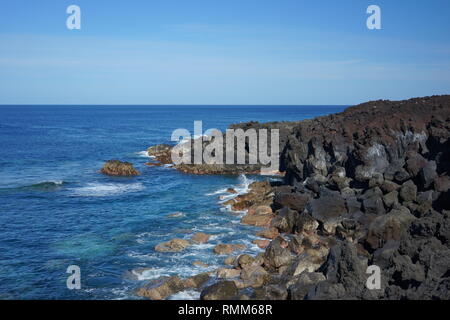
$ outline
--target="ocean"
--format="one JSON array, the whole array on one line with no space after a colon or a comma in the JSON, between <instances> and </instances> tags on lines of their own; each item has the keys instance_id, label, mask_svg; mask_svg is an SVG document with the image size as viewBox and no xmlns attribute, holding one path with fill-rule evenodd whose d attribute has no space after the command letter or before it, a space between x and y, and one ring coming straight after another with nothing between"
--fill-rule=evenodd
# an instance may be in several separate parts
<instances>
[{"instance_id":1,"label":"ocean","mask_svg":"<svg viewBox=\"0 0 450 320\"><path fill-rule=\"evenodd\" d=\"M224 257L215 255L212 250L217 243L241 243L247 246L246 252L254 254L262 250L251 243L257 228L241 225L239 213L227 212L220 204L219 196L230 186L243 193L249 183L262 178L258 176L198 176L181 173L171 168L145 166L149 159L145 149L152 145L170 142L172 131L183 127L193 132L194 120L203 120L203 130L210 128L226 129L230 124L251 121L287 121L300 120L342 111L345 106L0 106L0 299L138 299L134 292L146 281L172 275L187 277L222 266ZM154 250L156 244L176 237L189 239L193 232L203 232L214 235L207 244L194 245L179 253L161 253ZM111 159L130 161L141 172L140 176L130 178L105 176L98 172L105 161ZM66 285L69 265L78 265L81 271L81 290L69 290ZM200 293L186 290L170 298L175 299L197 299ZM206 268L193 266L193 261L202 261L210 266ZM168 217L174 213L179 213L177 217Z\"/></svg>"}]
</instances>

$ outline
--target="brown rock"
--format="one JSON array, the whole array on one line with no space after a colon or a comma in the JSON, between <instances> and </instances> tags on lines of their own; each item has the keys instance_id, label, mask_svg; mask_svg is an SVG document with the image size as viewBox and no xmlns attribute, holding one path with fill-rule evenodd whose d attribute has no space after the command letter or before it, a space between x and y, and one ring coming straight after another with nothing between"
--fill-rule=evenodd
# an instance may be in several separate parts
<instances>
[{"instance_id":1,"label":"brown rock","mask_svg":"<svg viewBox=\"0 0 450 320\"><path fill-rule=\"evenodd\" d=\"M237 211L242 211L248 209L253 203L251 201L243 200L244 201L239 201L232 205L232 210Z\"/></svg>"},{"instance_id":2,"label":"brown rock","mask_svg":"<svg viewBox=\"0 0 450 320\"><path fill-rule=\"evenodd\" d=\"M236 285L234 281L222 281L215 284L204 289L201 293L200 300L231 300L236 298L238 291Z\"/></svg>"},{"instance_id":3,"label":"brown rock","mask_svg":"<svg viewBox=\"0 0 450 320\"><path fill-rule=\"evenodd\" d=\"M185 285L183 280L176 276L161 279L155 283L151 283L143 287L138 290L137 295L143 297L148 298L154 300L161 300L166 298L171 295L181 291L185 289Z\"/></svg>"},{"instance_id":4,"label":"brown rock","mask_svg":"<svg viewBox=\"0 0 450 320\"><path fill-rule=\"evenodd\" d=\"M208 281L210 277L208 273L200 273L200 274L193 276L185 280L184 279L184 284L185 288L193 288L198 289L202 286Z\"/></svg>"},{"instance_id":5,"label":"brown rock","mask_svg":"<svg viewBox=\"0 0 450 320\"><path fill-rule=\"evenodd\" d=\"M256 226L262 227L266 227L269 226L274 216L272 214L252 215L247 214L241 219L241 223Z\"/></svg>"},{"instance_id":6,"label":"brown rock","mask_svg":"<svg viewBox=\"0 0 450 320\"><path fill-rule=\"evenodd\" d=\"M228 257L224 260L224 264L229 265L234 265L235 263L236 257Z\"/></svg>"},{"instance_id":7,"label":"brown rock","mask_svg":"<svg viewBox=\"0 0 450 320\"><path fill-rule=\"evenodd\" d=\"M145 165L150 166L161 166L164 164L157 162L148 162L146 163L145 164Z\"/></svg>"},{"instance_id":8,"label":"brown rock","mask_svg":"<svg viewBox=\"0 0 450 320\"><path fill-rule=\"evenodd\" d=\"M175 238L166 242L158 244L155 248L156 251L161 252L178 252L182 251L191 244L188 240Z\"/></svg>"},{"instance_id":9,"label":"brown rock","mask_svg":"<svg viewBox=\"0 0 450 320\"><path fill-rule=\"evenodd\" d=\"M227 279L239 277L241 270L226 268L219 268L216 273L217 277L221 279Z\"/></svg>"},{"instance_id":10,"label":"brown rock","mask_svg":"<svg viewBox=\"0 0 450 320\"><path fill-rule=\"evenodd\" d=\"M128 162L124 162L117 160L110 160L106 162L101 170L101 173L112 176L136 176L140 174L133 166L132 164Z\"/></svg>"},{"instance_id":11,"label":"brown rock","mask_svg":"<svg viewBox=\"0 0 450 320\"><path fill-rule=\"evenodd\" d=\"M242 269L244 269L249 266L253 264L255 261L255 259L251 256L247 254L242 254L244 255L240 255L237 259L237 262L238 266Z\"/></svg>"},{"instance_id":12,"label":"brown rock","mask_svg":"<svg viewBox=\"0 0 450 320\"><path fill-rule=\"evenodd\" d=\"M235 251L243 250L247 247L245 245L239 244L219 244L214 247L214 253L221 255L231 254L231 253Z\"/></svg>"},{"instance_id":13,"label":"brown rock","mask_svg":"<svg viewBox=\"0 0 450 320\"><path fill-rule=\"evenodd\" d=\"M266 240L260 239L256 239L251 242L259 247L259 248L264 249L270 244L270 240L264 239Z\"/></svg>"},{"instance_id":14,"label":"brown rock","mask_svg":"<svg viewBox=\"0 0 450 320\"><path fill-rule=\"evenodd\" d=\"M275 239L279 234L278 230L277 229L272 227L273 228L268 228L258 232L256 235L259 237L265 238L268 239Z\"/></svg>"},{"instance_id":15,"label":"brown rock","mask_svg":"<svg viewBox=\"0 0 450 320\"><path fill-rule=\"evenodd\" d=\"M261 206L257 206L255 209L255 214L258 215L262 215L273 214L272 208L269 206L263 205Z\"/></svg>"},{"instance_id":16,"label":"brown rock","mask_svg":"<svg viewBox=\"0 0 450 320\"><path fill-rule=\"evenodd\" d=\"M271 241L264 254L264 266L268 268L269 270L278 271L282 268L287 266L291 261L293 257L288 248L288 242L280 236Z\"/></svg>"},{"instance_id":17,"label":"brown rock","mask_svg":"<svg viewBox=\"0 0 450 320\"><path fill-rule=\"evenodd\" d=\"M245 286L248 287L252 286L251 287L255 288L263 286L267 281L268 279L268 272L262 267L258 265L250 265L243 269L240 276L243 281Z\"/></svg>"},{"instance_id":18,"label":"brown rock","mask_svg":"<svg viewBox=\"0 0 450 320\"><path fill-rule=\"evenodd\" d=\"M192 240L197 243L207 243L211 236L211 235L206 234L204 233L200 232L193 235Z\"/></svg>"}]
</instances>

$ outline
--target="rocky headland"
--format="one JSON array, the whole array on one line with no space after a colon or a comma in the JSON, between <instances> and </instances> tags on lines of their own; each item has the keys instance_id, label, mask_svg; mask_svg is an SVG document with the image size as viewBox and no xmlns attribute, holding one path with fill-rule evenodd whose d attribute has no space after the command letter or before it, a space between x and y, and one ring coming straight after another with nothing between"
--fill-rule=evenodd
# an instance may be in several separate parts
<instances>
[{"instance_id":1,"label":"rocky headland","mask_svg":"<svg viewBox=\"0 0 450 320\"><path fill-rule=\"evenodd\" d=\"M203 299L450 299L450 96L434 96L400 101L374 101L351 107L340 113L303 121L259 124L254 122L232 126L242 128L276 128L280 130L280 172L284 173L283 182L254 182L247 194L238 195L223 204L237 211L246 211L241 222L261 228L254 243L265 251L256 256L237 254L242 249L227 243L214 248L216 254L225 254L224 268L184 280L174 277L150 283L139 290L138 295L159 300L190 287L200 291ZM258 167L224 165L183 165L174 167L184 172L201 174L255 173ZM207 235L201 234L190 240L175 239L159 246L158 250L182 250L193 241L208 241ZM171 145L161 145L149 148L148 153L164 164L170 164ZM381 289L370 289L366 286L368 266L378 266L381 271Z\"/></svg>"}]
</instances>

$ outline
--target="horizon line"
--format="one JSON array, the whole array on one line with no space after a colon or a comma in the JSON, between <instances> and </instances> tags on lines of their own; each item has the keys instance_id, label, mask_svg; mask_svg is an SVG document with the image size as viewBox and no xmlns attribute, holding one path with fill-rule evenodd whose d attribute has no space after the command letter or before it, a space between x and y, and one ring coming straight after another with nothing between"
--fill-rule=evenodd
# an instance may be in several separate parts
<instances>
[{"instance_id":1,"label":"horizon line","mask_svg":"<svg viewBox=\"0 0 450 320\"><path fill-rule=\"evenodd\" d=\"M0 104L0 107L7 106L188 106L220 106L218 107L227 106L320 106L352 106L356 104Z\"/></svg>"}]
</instances>

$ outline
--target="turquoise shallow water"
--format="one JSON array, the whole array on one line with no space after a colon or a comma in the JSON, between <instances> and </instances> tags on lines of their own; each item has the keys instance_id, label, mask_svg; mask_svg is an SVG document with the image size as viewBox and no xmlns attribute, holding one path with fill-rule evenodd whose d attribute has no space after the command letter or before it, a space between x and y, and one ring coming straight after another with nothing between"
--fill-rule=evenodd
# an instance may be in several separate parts
<instances>
[{"instance_id":1,"label":"turquoise shallow water","mask_svg":"<svg viewBox=\"0 0 450 320\"><path fill-rule=\"evenodd\" d=\"M259 251L251 242L257 229L239 224L239 216L222 210L219 201L220 190L232 186L243 189L251 181L260 177L244 176L195 176L181 173L166 167L148 167L143 164L149 160L144 151L151 145L169 142L173 129L185 128L193 132L193 120L203 120L203 130L210 128L226 129L232 123L248 121L262 121L299 120L341 111L343 106L235 106L231 107L219 106L0 106L0 299L135 299L134 291L146 280L166 275L190 276L205 270L191 265L193 261L200 260L210 265L210 269L216 268L225 258L212 254L213 245L220 242L244 243L251 254ZM191 232L200 231L215 235L208 244L192 246L182 253L158 253L153 249L156 244L175 237L189 238ZM99 171L104 161L114 158L131 161L143 174L133 178L114 178L101 175ZM74 264L80 266L82 289L69 291L66 286L66 268ZM172 298L196 298L198 293L185 292ZM168 219L167 214L182 211L182 217ZM140 268L145 268L145 272L135 272Z\"/></svg>"}]
</instances>

